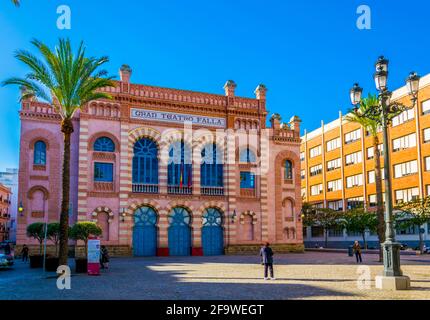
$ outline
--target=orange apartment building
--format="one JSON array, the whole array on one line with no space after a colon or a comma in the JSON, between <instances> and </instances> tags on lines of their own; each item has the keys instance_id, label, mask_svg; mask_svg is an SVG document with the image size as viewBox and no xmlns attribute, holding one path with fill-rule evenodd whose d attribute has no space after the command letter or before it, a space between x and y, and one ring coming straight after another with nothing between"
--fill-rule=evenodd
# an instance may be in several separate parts
<instances>
[{"instance_id":1,"label":"orange apartment building","mask_svg":"<svg viewBox=\"0 0 430 320\"><path fill-rule=\"evenodd\" d=\"M9 239L9 223L10 216L11 194L11 190L2 184L0 184L0 242L4 241Z\"/></svg>"},{"instance_id":2,"label":"orange apartment building","mask_svg":"<svg viewBox=\"0 0 430 320\"><path fill-rule=\"evenodd\" d=\"M376 197L372 138L365 129L358 124L348 122L340 111L339 118L327 124L321 123L321 127L311 132L305 131L301 145L301 163L302 195L303 201L311 203L318 207L326 207L338 210L342 210L359 205L371 208L376 206ZM393 202L408 201L415 197L425 197L430 195L430 73L421 79L418 100L414 108L406 111L394 118L389 128L391 170ZM344 247L354 241L362 238L355 234L349 234L344 230L338 229L329 231L329 245L333 247ZM320 227L304 228L304 237L306 246L313 247L324 242L323 232ZM405 230L397 230L397 237L400 242L412 246L417 246L419 228ZM411 105L406 86L393 92L392 101L399 101L407 105ZM377 236L373 234L368 234L369 246L377 247ZM429 246L430 238L430 225L426 225L424 238ZM385 152L382 147L382 133L380 133L381 151ZM380 163L383 169L383 157Z\"/></svg>"}]
</instances>

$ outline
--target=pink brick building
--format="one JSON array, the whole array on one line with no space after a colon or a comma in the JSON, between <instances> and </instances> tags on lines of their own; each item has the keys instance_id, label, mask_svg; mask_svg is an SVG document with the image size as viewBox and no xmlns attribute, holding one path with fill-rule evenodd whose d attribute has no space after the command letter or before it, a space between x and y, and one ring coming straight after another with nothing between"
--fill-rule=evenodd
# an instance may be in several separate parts
<instances>
[{"instance_id":1,"label":"pink brick building","mask_svg":"<svg viewBox=\"0 0 430 320\"><path fill-rule=\"evenodd\" d=\"M131 69L123 65L116 87L105 89L113 96L112 100L91 102L75 116L72 140L70 221L96 221L103 230L102 243L108 246L112 254L144 256L153 255L209 255L248 251L254 251L265 241L271 242L277 251L303 250L300 184L300 119L294 116L288 124L281 124L279 115L271 116L271 127L266 128L266 89L264 85L257 86L255 99L235 96L235 82L227 81L224 95L211 94L134 84L130 83ZM24 211L18 218L17 244L36 244L25 236L26 225L36 221L58 221L59 217L61 194L62 136L60 132L60 119L50 106L37 101L24 101L20 112L21 126L19 183L18 201L22 203Z\"/></svg>"}]
</instances>

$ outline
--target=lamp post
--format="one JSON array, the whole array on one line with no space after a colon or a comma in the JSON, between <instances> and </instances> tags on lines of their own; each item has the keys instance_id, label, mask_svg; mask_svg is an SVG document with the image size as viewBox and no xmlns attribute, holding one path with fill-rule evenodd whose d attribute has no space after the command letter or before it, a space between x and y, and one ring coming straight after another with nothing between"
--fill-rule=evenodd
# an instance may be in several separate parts
<instances>
[{"instance_id":1,"label":"lamp post","mask_svg":"<svg viewBox=\"0 0 430 320\"><path fill-rule=\"evenodd\" d=\"M18 208L18 212L19 212L21 217L22 217L24 216L23 212L24 210L23 205L21 200Z\"/></svg>"},{"instance_id":2,"label":"lamp post","mask_svg":"<svg viewBox=\"0 0 430 320\"><path fill-rule=\"evenodd\" d=\"M403 275L400 265L400 249L401 245L395 240L395 232L393 222L393 205L390 168L388 127L393 117L408 109L414 108L417 101L420 77L413 71L406 80L408 92L411 97L412 106L407 106L398 102L391 102L392 93L388 89L388 60L381 56L375 64L376 70L374 77L376 87L379 93L378 98L379 104L361 113L358 107L360 103L363 90L356 83L350 92L351 103L354 105L354 113L358 116L375 120L382 128L383 139L384 157L385 195L385 209L386 241L382 244L384 268L383 275L375 277L376 287L380 289L387 289L402 290L409 289L410 285L410 281L409 277Z\"/></svg>"},{"instance_id":3,"label":"lamp post","mask_svg":"<svg viewBox=\"0 0 430 320\"><path fill-rule=\"evenodd\" d=\"M124 208L122 208L121 211L121 222L125 222L125 218L127 215L127 210Z\"/></svg>"}]
</instances>

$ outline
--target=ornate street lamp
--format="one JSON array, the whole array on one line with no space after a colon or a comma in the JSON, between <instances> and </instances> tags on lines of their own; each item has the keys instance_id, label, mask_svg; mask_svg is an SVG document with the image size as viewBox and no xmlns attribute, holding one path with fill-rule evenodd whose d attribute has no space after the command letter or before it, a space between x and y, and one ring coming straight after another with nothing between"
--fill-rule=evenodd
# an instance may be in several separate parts
<instances>
[{"instance_id":1,"label":"ornate street lamp","mask_svg":"<svg viewBox=\"0 0 430 320\"><path fill-rule=\"evenodd\" d=\"M420 77L413 71L406 80L408 92L411 97L412 106L407 106L398 102L391 102L391 97L392 93L388 90L387 84L388 80L388 60L381 56L378 59L375 65L376 70L374 77L376 87L379 92L379 105L368 109L363 113L358 113L358 106L360 102L362 90L356 83L350 92L351 102L354 106L354 112L360 117L373 119L381 126L383 135L383 146L384 150L389 150L388 126L392 118L404 111L415 107L418 95ZM385 202L386 241L382 244L383 252L384 269L383 276L376 276L376 287L380 289L391 289L400 290L409 289L410 285L410 281L409 277L403 275L400 265L400 250L401 244L396 242L393 221L393 208L389 153L384 151Z\"/></svg>"},{"instance_id":2,"label":"ornate street lamp","mask_svg":"<svg viewBox=\"0 0 430 320\"><path fill-rule=\"evenodd\" d=\"M122 208L121 211L121 222L125 222L125 217L127 216L127 212L125 208Z\"/></svg>"}]
</instances>

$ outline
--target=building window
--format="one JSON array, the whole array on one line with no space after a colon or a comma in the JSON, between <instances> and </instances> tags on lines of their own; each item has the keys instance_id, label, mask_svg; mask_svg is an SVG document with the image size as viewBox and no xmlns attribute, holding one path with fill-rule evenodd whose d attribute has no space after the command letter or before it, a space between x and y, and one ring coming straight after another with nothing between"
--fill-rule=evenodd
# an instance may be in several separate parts
<instances>
[{"instance_id":1,"label":"building window","mask_svg":"<svg viewBox=\"0 0 430 320\"><path fill-rule=\"evenodd\" d=\"M398 151L417 146L416 145L416 135L414 132L413 134L407 135L393 140L393 152L394 152Z\"/></svg>"},{"instance_id":2,"label":"building window","mask_svg":"<svg viewBox=\"0 0 430 320\"><path fill-rule=\"evenodd\" d=\"M425 162L425 169L426 171L430 171L430 157L426 157L424 158Z\"/></svg>"},{"instance_id":3,"label":"building window","mask_svg":"<svg viewBox=\"0 0 430 320\"><path fill-rule=\"evenodd\" d=\"M323 186L322 184L318 184L318 185L311 186L311 196L315 196L321 194L322 194L323 190Z\"/></svg>"},{"instance_id":4,"label":"building window","mask_svg":"<svg viewBox=\"0 0 430 320\"><path fill-rule=\"evenodd\" d=\"M397 190L395 191L396 203L402 203L417 199L419 196L419 189L416 187L414 188L405 189L401 190Z\"/></svg>"},{"instance_id":5,"label":"building window","mask_svg":"<svg viewBox=\"0 0 430 320\"><path fill-rule=\"evenodd\" d=\"M430 142L430 128L427 128L423 130L423 142L426 143Z\"/></svg>"},{"instance_id":6,"label":"building window","mask_svg":"<svg viewBox=\"0 0 430 320\"><path fill-rule=\"evenodd\" d=\"M347 205L348 209L352 209L356 208L363 207L364 203L364 198L362 197L353 197L355 198L351 198L347 199Z\"/></svg>"},{"instance_id":7,"label":"building window","mask_svg":"<svg viewBox=\"0 0 430 320\"><path fill-rule=\"evenodd\" d=\"M317 156L321 155L321 145L318 146L310 149L310 158L313 158Z\"/></svg>"},{"instance_id":8,"label":"building window","mask_svg":"<svg viewBox=\"0 0 430 320\"><path fill-rule=\"evenodd\" d=\"M374 147L371 147L367 148L367 159L370 160L374 158ZM383 154L383 144L379 144L378 147L381 157Z\"/></svg>"},{"instance_id":9,"label":"building window","mask_svg":"<svg viewBox=\"0 0 430 320\"><path fill-rule=\"evenodd\" d=\"M322 173L322 165L320 164L315 166L314 166L310 168L310 176L314 176L319 175Z\"/></svg>"},{"instance_id":10,"label":"building window","mask_svg":"<svg viewBox=\"0 0 430 320\"><path fill-rule=\"evenodd\" d=\"M256 156L254 152L248 148L244 148L246 149L241 150L239 157L239 161L242 163L255 163L256 161Z\"/></svg>"},{"instance_id":11,"label":"building window","mask_svg":"<svg viewBox=\"0 0 430 320\"><path fill-rule=\"evenodd\" d=\"M292 180L293 178L293 165L291 161L290 160L286 160L285 163L285 180Z\"/></svg>"},{"instance_id":12,"label":"building window","mask_svg":"<svg viewBox=\"0 0 430 320\"><path fill-rule=\"evenodd\" d=\"M341 158L338 158L327 162L327 171L332 171L337 169L341 167Z\"/></svg>"},{"instance_id":13,"label":"building window","mask_svg":"<svg viewBox=\"0 0 430 320\"><path fill-rule=\"evenodd\" d=\"M328 236L331 237L343 237L344 233L344 232L342 227L336 227L328 229Z\"/></svg>"},{"instance_id":14,"label":"building window","mask_svg":"<svg viewBox=\"0 0 430 320\"><path fill-rule=\"evenodd\" d=\"M333 139L327 142L326 147L327 145L327 152L329 152L338 148L340 148L341 144L341 140L339 136L338 138Z\"/></svg>"},{"instance_id":15,"label":"building window","mask_svg":"<svg viewBox=\"0 0 430 320\"><path fill-rule=\"evenodd\" d=\"M183 142L185 141L175 141L170 147L169 153L168 172L168 186L183 186L192 187L192 164L191 151L188 145Z\"/></svg>"},{"instance_id":16,"label":"building window","mask_svg":"<svg viewBox=\"0 0 430 320\"><path fill-rule=\"evenodd\" d=\"M95 162L94 165L94 181L99 182L113 182L113 164L111 163L105 163Z\"/></svg>"},{"instance_id":17,"label":"building window","mask_svg":"<svg viewBox=\"0 0 430 320\"><path fill-rule=\"evenodd\" d=\"M418 173L417 160L412 160L414 161L411 161L403 163L396 165L394 165L394 178L399 178L410 175Z\"/></svg>"},{"instance_id":18,"label":"building window","mask_svg":"<svg viewBox=\"0 0 430 320\"><path fill-rule=\"evenodd\" d=\"M222 152L219 151L216 144L207 144L203 149L201 153L202 158L201 171L201 186L206 187L223 187L223 161ZM250 159L248 156L246 159Z\"/></svg>"},{"instance_id":19,"label":"building window","mask_svg":"<svg viewBox=\"0 0 430 320\"><path fill-rule=\"evenodd\" d=\"M134 147L132 179L133 183L140 184L158 184L158 148L156 144L153 140L147 138L143 138L135 143Z\"/></svg>"},{"instance_id":20,"label":"building window","mask_svg":"<svg viewBox=\"0 0 430 320\"><path fill-rule=\"evenodd\" d=\"M346 166L347 166L360 163L362 162L362 155L361 151L357 152L354 153L350 154L349 154L345 156L345 160Z\"/></svg>"},{"instance_id":21,"label":"building window","mask_svg":"<svg viewBox=\"0 0 430 320\"><path fill-rule=\"evenodd\" d=\"M306 171L305 170L301 170L301 178L303 181L306 177Z\"/></svg>"},{"instance_id":22,"label":"building window","mask_svg":"<svg viewBox=\"0 0 430 320\"><path fill-rule=\"evenodd\" d=\"M426 185L426 193L429 198L430 195L430 185Z\"/></svg>"},{"instance_id":23,"label":"building window","mask_svg":"<svg viewBox=\"0 0 430 320\"><path fill-rule=\"evenodd\" d=\"M377 201L376 194L372 194L374 195L369 195L369 206L372 207L376 207L377 205ZM385 203L385 193L383 193L383 203Z\"/></svg>"},{"instance_id":24,"label":"building window","mask_svg":"<svg viewBox=\"0 0 430 320\"><path fill-rule=\"evenodd\" d=\"M106 137L99 137L95 142L93 147L94 151L101 152L114 152L115 150L115 146L113 142L110 138Z\"/></svg>"},{"instance_id":25,"label":"building window","mask_svg":"<svg viewBox=\"0 0 430 320\"><path fill-rule=\"evenodd\" d=\"M300 155L300 161L302 161L302 163L305 159L305 152L301 152Z\"/></svg>"},{"instance_id":26,"label":"building window","mask_svg":"<svg viewBox=\"0 0 430 320\"><path fill-rule=\"evenodd\" d=\"M361 139L361 129L358 129L351 132L345 134L345 144L349 144L359 140Z\"/></svg>"},{"instance_id":27,"label":"building window","mask_svg":"<svg viewBox=\"0 0 430 320\"><path fill-rule=\"evenodd\" d=\"M427 101L423 101L421 105L422 105L422 114L424 115L430 113L430 100L425 100Z\"/></svg>"},{"instance_id":28,"label":"building window","mask_svg":"<svg viewBox=\"0 0 430 320\"><path fill-rule=\"evenodd\" d=\"M240 172L240 187L243 189L254 189L255 187L255 176L253 173L249 172Z\"/></svg>"},{"instance_id":29,"label":"building window","mask_svg":"<svg viewBox=\"0 0 430 320\"><path fill-rule=\"evenodd\" d=\"M361 174L356 175L347 177L346 181L347 187L347 188L351 188L364 185L363 184L363 175Z\"/></svg>"},{"instance_id":30,"label":"building window","mask_svg":"<svg viewBox=\"0 0 430 320\"><path fill-rule=\"evenodd\" d=\"M342 181L341 179L337 179L339 180L328 181L327 186L327 192L331 192L338 191L342 190Z\"/></svg>"},{"instance_id":31,"label":"building window","mask_svg":"<svg viewBox=\"0 0 430 320\"><path fill-rule=\"evenodd\" d=\"M370 184L372 184L376 182L376 175L374 170L370 171L368 171L368 179L367 183ZM385 178L384 170L381 169L381 179L384 180Z\"/></svg>"},{"instance_id":32,"label":"building window","mask_svg":"<svg viewBox=\"0 0 430 320\"><path fill-rule=\"evenodd\" d=\"M46 146L45 142L41 141L37 141L34 146L34 165L46 165Z\"/></svg>"},{"instance_id":33,"label":"building window","mask_svg":"<svg viewBox=\"0 0 430 320\"><path fill-rule=\"evenodd\" d=\"M396 233L399 235L415 235L419 234L419 226L413 225L415 226L411 226L404 228L396 228Z\"/></svg>"},{"instance_id":34,"label":"building window","mask_svg":"<svg viewBox=\"0 0 430 320\"><path fill-rule=\"evenodd\" d=\"M333 210L340 211L344 210L343 209L344 203L343 205L343 200L338 200L336 201L329 201L328 203L328 207Z\"/></svg>"},{"instance_id":35,"label":"building window","mask_svg":"<svg viewBox=\"0 0 430 320\"><path fill-rule=\"evenodd\" d=\"M323 227L319 226L312 226L311 229L311 237L314 238L319 238L324 236L324 231Z\"/></svg>"},{"instance_id":36,"label":"building window","mask_svg":"<svg viewBox=\"0 0 430 320\"><path fill-rule=\"evenodd\" d=\"M301 190L301 194L302 198L305 198L306 196L306 188L302 188Z\"/></svg>"},{"instance_id":37,"label":"building window","mask_svg":"<svg viewBox=\"0 0 430 320\"><path fill-rule=\"evenodd\" d=\"M412 108L402 112L402 113L397 116L393 118L392 123L392 127L398 126L399 125L403 123L411 120L414 119L414 109Z\"/></svg>"}]
</instances>

